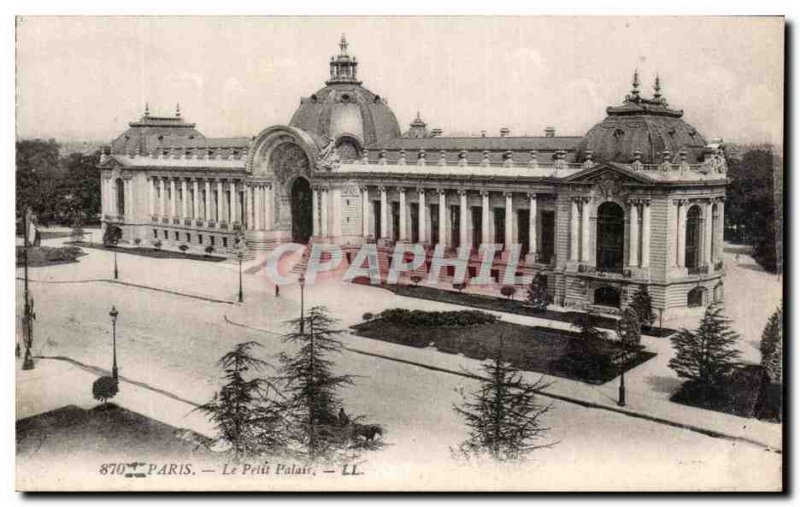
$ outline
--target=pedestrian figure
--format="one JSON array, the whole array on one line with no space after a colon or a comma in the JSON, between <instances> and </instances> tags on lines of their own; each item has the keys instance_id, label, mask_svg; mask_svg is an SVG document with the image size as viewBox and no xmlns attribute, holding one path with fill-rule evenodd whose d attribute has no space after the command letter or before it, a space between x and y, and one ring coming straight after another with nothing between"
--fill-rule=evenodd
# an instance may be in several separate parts
<instances>
[{"instance_id":1,"label":"pedestrian figure","mask_svg":"<svg viewBox=\"0 0 800 507\"><path fill-rule=\"evenodd\" d=\"M339 412L338 417L340 426L346 426L350 424L350 422L349 418L345 412L344 408L342 407Z\"/></svg>"},{"instance_id":2,"label":"pedestrian figure","mask_svg":"<svg viewBox=\"0 0 800 507\"><path fill-rule=\"evenodd\" d=\"M279 297L280 295L280 288L278 284L276 284L275 287L275 297Z\"/></svg>"}]
</instances>

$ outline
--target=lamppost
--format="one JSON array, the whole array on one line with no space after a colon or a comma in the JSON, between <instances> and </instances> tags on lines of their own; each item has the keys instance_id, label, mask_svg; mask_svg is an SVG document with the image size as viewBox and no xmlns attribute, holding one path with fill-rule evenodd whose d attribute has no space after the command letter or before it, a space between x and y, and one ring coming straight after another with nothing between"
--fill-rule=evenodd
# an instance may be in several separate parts
<instances>
[{"instance_id":1,"label":"lamppost","mask_svg":"<svg viewBox=\"0 0 800 507\"><path fill-rule=\"evenodd\" d=\"M29 293L28 282L28 249L29 245L28 236L28 215L29 211L27 208L23 214L23 246L24 268L24 295L23 336L25 348L25 353L22 368L24 370L29 370L34 369L35 365L32 356L31 348L33 339L33 320L35 316L33 309L33 300Z\"/></svg>"},{"instance_id":2,"label":"lamppost","mask_svg":"<svg viewBox=\"0 0 800 507\"><path fill-rule=\"evenodd\" d=\"M117 280L118 278L118 272L117 255L116 244L114 247L114 279Z\"/></svg>"},{"instance_id":3,"label":"lamppost","mask_svg":"<svg viewBox=\"0 0 800 507\"><path fill-rule=\"evenodd\" d=\"M111 318L112 322L112 338L113 354L112 373L112 377L116 380L118 380L118 372L116 352L116 335L115 331L117 318L119 313L113 305L109 314Z\"/></svg>"},{"instance_id":4,"label":"lamppost","mask_svg":"<svg viewBox=\"0 0 800 507\"><path fill-rule=\"evenodd\" d=\"M304 335L304 295L305 277L301 274L298 280L300 287L300 333Z\"/></svg>"},{"instance_id":5,"label":"lamppost","mask_svg":"<svg viewBox=\"0 0 800 507\"><path fill-rule=\"evenodd\" d=\"M236 236L235 243L234 242L237 257L239 262L239 281L238 302L241 303L243 302L243 294L242 271L242 263L244 252L244 239L240 231Z\"/></svg>"}]
</instances>

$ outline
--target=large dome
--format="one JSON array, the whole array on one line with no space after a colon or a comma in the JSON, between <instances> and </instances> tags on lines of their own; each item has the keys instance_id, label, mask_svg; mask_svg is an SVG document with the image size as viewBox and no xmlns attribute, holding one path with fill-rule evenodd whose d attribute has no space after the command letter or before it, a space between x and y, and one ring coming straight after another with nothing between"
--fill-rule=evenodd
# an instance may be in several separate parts
<instances>
[{"instance_id":1,"label":"large dome","mask_svg":"<svg viewBox=\"0 0 800 507\"><path fill-rule=\"evenodd\" d=\"M375 146L400 136L400 127L394 114L389 108L385 100L363 87L357 77L357 60L347 54L347 43L343 36L340 43L341 53L330 61L330 79L326 82L326 86L309 97L302 98L300 106L293 115L289 125L337 142L344 138L351 142L355 141L359 148Z\"/></svg>"},{"instance_id":2,"label":"large dome","mask_svg":"<svg viewBox=\"0 0 800 507\"><path fill-rule=\"evenodd\" d=\"M681 152L685 152L688 163L696 163L702 161L706 147L706 140L695 128L682 119L683 111L669 108L665 99L661 96L659 80L656 78L655 95L651 100L639 96L638 78L635 74L633 92L628 95L621 106L607 108L607 117L588 131L577 147L577 160L585 160L590 152L594 161L611 161L623 163L629 163L634 160L636 151L641 154L641 162L645 164L657 164L663 161L664 152L668 150L670 160L679 161Z\"/></svg>"}]
</instances>

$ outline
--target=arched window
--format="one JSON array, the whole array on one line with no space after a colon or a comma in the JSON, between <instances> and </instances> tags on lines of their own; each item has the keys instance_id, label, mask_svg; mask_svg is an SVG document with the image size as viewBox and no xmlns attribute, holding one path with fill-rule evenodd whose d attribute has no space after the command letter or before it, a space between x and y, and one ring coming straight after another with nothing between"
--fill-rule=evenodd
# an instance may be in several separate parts
<instances>
[{"instance_id":1,"label":"arched window","mask_svg":"<svg viewBox=\"0 0 800 507\"><path fill-rule=\"evenodd\" d=\"M700 287L696 287L688 292L687 297L687 307L699 307L703 305L704 288Z\"/></svg>"},{"instance_id":2,"label":"arched window","mask_svg":"<svg viewBox=\"0 0 800 507\"><path fill-rule=\"evenodd\" d=\"M612 287L602 287L595 290L594 295L594 304L596 305L607 306L616 308L620 308L620 291Z\"/></svg>"},{"instance_id":3,"label":"arched window","mask_svg":"<svg viewBox=\"0 0 800 507\"><path fill-rule=\"evenodd\" d=\"M117 206L117 216L125 216L125 196L124 181L120 178L115 179L115 186Z\"/></svg>"},{"instance_id":4,"label":"arched window","mask_svg":"<svg viewBox=\"0 0 800 507\"><path fill-rule=\"evenodd\" d=\"M339 156L342 161L352 161L357 160L360 156L360 151L358 143L356 140L349 137L341 137L336 144L336 149Z\"/></svg>"},{"instance_id":5,"label":"arched window","mask_svg":"<svg viewBox=\"0 0 800 507\"><path fill-rule=\"evenodd\" d=\"M689 270L698 268L700 264L700 251L702 224L701 211L699 205L693 205L687 212L686 232L685 245L685 265Z\"/></svg>"},{"instance_id":6,"label":"arched window","mask_svg":"<svg viewBox=\"0 0 800 507\"><path fill-rule=\"evenodd\" d=\"M711 247L710 256L712 263L717 261L716 251L717 247L717 236L716 232L719 226L719 209L716 203L712 205L712 216L711 239Z\"/></svg>"},{"instance_id":7,"label":"arched window","mask_svg":"<svg viewBox=\"0 0 800 507\"><path fill-rule=\"evenodd\" d=\"M624 209L614 202L606 202L598 206L596 232L596 263L598 271L609 272L622 272L624 255Z\"/></svg>"}]
</instances>

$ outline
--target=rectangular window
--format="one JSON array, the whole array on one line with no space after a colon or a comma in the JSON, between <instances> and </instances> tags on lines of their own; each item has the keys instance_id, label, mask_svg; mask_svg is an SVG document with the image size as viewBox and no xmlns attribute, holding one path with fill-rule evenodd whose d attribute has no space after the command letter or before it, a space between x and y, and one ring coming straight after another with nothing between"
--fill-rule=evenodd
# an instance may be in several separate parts
<instances>
[{"instance_id":1,"label":"rectangular window","mask_svg":"<svg viewBox=\"0 0 800 507\"><path fill-rule=\"evenodd\" d=\"M163 234L164 239L169 239L168 231L164 229Z\"/></svg>"},{"instance_id":2,"label":"rectangular window","mask_svg":"<svg viewBox=\"0 0 800 507\"><path fill-rule=\"evenodd\" d=\"M214 236L210 236L210 244L211 246L215 246L215 238Z\"/></svg>"},{"instance_id":3,"label":"rectangular window","mask_svg":"<svg viewBox=\"0 0 800 507\"><path fill-rule=\"evenodd\" d=\"M227 249L228 243L228 238L226 237L222 237L223 247L226 247Z\"/></svg>"},{"instance_id":4,"label":"rectangular window","mask_svg":"<svg viewBox=\"0 0 800 507\"><path fill-rule=\"evenodd\" d=\"M204 235L200 234L198 236L198 243L202 245L203 243L203 236Z\"/></svg>"},{"instance_id":5,"label":"rectangular window","mask_svg":"<svg viewBox=\"0 0 800 507\"><path fill-rule=\"evenodd\" d=\"M176 231L174 233L174 239L177 241L179 241L179 233L180 232Z\"/></svg>"},{"instance_id":6,"label":"rectangular window","mask_svg":"<svg viewBox=\"0 0 800 507\"><path fill-rule=\"evenodd\" d=\"M187 243L191 243L191 235L190 233L186 233L186 241Z\"/></svg>"},{"instance_id":7,"label":"rectangular window","mask_svg":"<svg viewBox=\"0 0 800 507\"><path fill-rule=\"evenodd\" d=\"M153 236L156 240L158 237L158 233L157 229L153 229Z\"/></svg>"}]
</instances>

